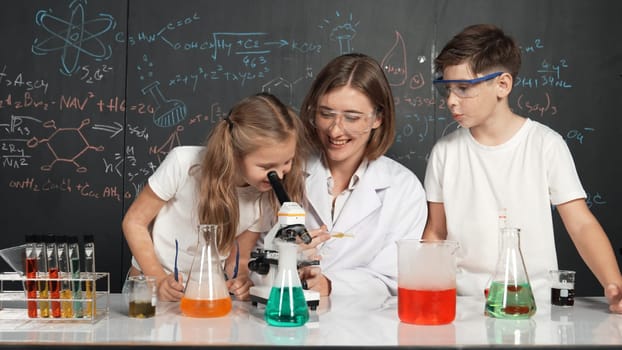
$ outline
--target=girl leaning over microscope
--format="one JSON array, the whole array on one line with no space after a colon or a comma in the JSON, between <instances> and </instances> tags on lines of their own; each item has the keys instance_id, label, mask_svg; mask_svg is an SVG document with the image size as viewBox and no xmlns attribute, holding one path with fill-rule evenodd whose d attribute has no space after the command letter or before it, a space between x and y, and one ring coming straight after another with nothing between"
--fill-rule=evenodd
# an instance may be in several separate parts
<instances>
[{"instance_id":1,"label":"girl leaning over microscope","mask_svg":"<svg viewBox=\"0 0 622 350\"><path fill-rule=\"evenodd\" d=\"M308 148L304 128L296 114L273 95L262 93L244 99L237 103L226 118L215 125L204 146L179 146L172 150L151 177L124 217L122 225L124 234L133 255L132 262L128 275L143 274L156 277L159 300L176 301L183 297L184 275L190 268L197 239L197 225L202 224L216 224L219 228L218 247L228 280L229 291L239 300L248 300L251 283L249 278L248 261L260 234L269 230L271 222L278 207L278 201L267 178L267 172L277 171L291 199L300 202L304 192L304 179L302 167ZM180 273L177 281L174 276L175 240L179 241L178 268Z\"/></svg>"}]
</instances>

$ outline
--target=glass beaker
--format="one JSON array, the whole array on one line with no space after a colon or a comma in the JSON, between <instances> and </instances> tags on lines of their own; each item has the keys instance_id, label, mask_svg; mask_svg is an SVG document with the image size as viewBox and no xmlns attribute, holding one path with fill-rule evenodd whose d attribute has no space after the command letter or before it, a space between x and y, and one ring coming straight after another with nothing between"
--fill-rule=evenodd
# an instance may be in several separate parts
<instances>
[{"instance_id":1,"label":"glass beaker","mask_svg":"<svg viewBox=\"0 0 622 350\"><path fill-rule=\"evenodd\" d=\"M265 319L269 325L283 327L293 327L305 325L309 318L309 313L307 304L297 270L297 244L293 242L289 242L278 239L275 242L278 248L279 255L277 273L266 305L265 314Z\"/></svg>"},{"instance_id":2,"label":"glass beaker","mask_svg":"<svg viewBox=\"0 0 622 350\"><path fill-rule=\"evenodd\" d=\"M496 268L493 275L489 293L486 300L485 309L486 315L496 318L513 319L524 319L529 318L536 313L536 306L535 301L520 248L520 229L516 228L503 228L501 231L501 244Z\"/></svg>"},{"instance_id":3,"label":"glass beaker","mask_svg":"<svg viewBox=\"0 0 622 350\"><path fill-rule=\"evenodd\" d=\"M180 304L181 311L184 315L192 317L220 317L229 313L232 307L232 302L225 282L224 273L218 252L216 247L217 225L199 225L198 243L196 253L193 260L186 284L185 291Z\"/></svg>"},{"instance_id":4,"label":"glass beaker","mask_svg":"<svg viewBox=\"0 0 622 350\"><path fill-rule=\"evenodd\" d=\"M459 245L456 241L439 241L408 239L397 241L398 249L398 316L402 322L423 325L438 325L451 323L455 319L456 307L456 270L455 253Z\"/></svg>"},{"instance_id":5,"label":"glass beaker","mask_svg":"<svg viewBox=\"0 0 622 350\"><path fill-rule=\"evenodd\" d=\"M154 317L156 313L157 297L157 289L156 278L149 276L140 275L128 277L126 282L127 286L128 316L135 318L147 318Z\"/></svg>"}]
</instances>

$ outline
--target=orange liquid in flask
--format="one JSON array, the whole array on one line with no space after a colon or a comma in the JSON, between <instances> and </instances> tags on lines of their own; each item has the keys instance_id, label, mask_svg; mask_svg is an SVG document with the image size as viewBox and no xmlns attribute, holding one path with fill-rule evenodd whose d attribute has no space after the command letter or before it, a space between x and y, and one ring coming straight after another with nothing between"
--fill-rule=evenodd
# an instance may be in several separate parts
<instances>
[{"instance_id":1,"label":"orange liquid in flask","mask_svg":"<svg viewBox=\"0 0 622 350\"><path fill-rule=\"evenodd\" d=\"M181 300L180 307L183 314L192 317L219 317L224 316L229 313L232 308L232 303L229 297L221 299L207 300L209 299L191 299L184 297Z\"/></svg>"}]
</instances>

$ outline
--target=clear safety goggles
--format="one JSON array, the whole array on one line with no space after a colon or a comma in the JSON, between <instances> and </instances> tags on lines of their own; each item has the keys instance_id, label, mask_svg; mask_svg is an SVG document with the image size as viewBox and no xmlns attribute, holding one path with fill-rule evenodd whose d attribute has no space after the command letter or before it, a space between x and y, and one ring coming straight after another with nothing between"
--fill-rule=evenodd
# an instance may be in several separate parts
<instances>
[{"instance_id":1,"label":"clear safety goggles","mask_svg":"<svg viewBox=\"0 0 622 350\"><path fill-rule=\"evenodd\" d=\"M314 112L314 118L311 119L311 123L317 128L321 130L328 130L330 129L339 122L339 124L344 133L351 135L358 135L366 133L370 131L377 113L375 112L368 114L356 112L351 112L337 111L326 108L317 108Z\"/></svg>"},{"instance_id":2,"label":"clear safety goggles","mask_svg":"<svg viewBox=\"0 0 622 350\"><path fill-rule=\"evenodd\" d=\"M444 80L442 77L438 79L433 80L433 83L442 97L447 98L449 97L451 93L460 98L472 98L478 96L479 92L478 88L479 84L493 79L503 74L505 72L496 72L475 79L453 80Z\"/></svg>"}]
</instances>

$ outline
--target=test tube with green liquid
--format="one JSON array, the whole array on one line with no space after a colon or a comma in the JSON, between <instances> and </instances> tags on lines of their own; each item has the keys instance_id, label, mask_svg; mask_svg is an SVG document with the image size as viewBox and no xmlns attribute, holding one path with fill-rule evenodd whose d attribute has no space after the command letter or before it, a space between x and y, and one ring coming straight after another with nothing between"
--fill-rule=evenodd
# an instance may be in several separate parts
<instances>
[{"instance_id":1,"label":"test tube with green liquid","mask_svg":"<svg viewBox=\"0 0 622 350\"><path fill-rule=\"evenodd\" d=\"M83 318L83 307L81 299L82 299L82 284L80 278L81 278L80 271L81 273L80 262L79 245L77 237L71 235L68 242L69 259L71 272L72 283L72 292L74 301L73 304L73 309L74 317L79 318Z\"/></svg>"}]
</instances>

